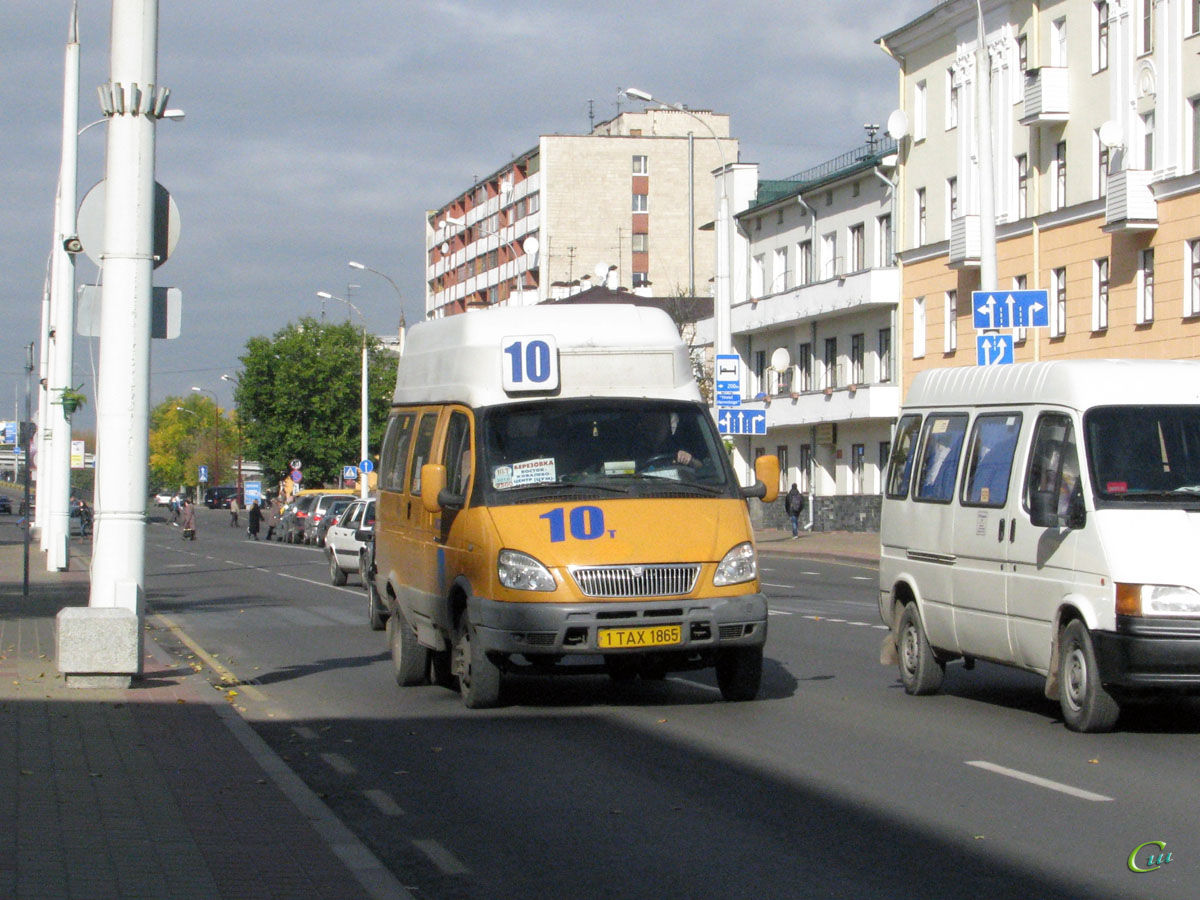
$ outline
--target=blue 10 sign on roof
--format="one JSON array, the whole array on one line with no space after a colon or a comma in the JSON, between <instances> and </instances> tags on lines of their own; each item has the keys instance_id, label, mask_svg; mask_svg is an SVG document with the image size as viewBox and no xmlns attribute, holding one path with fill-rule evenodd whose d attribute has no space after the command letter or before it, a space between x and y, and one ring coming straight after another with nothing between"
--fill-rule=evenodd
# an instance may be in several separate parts
<instances>
[{"instance_id":1,"label":"blue 10 sign on roof","mask_svg":"<svg viewBox=\"0 0 1200 900\"><path fill-rule=\"evenodd\" d=\"M508 392L539 392L556 390L559 386L558 349L554 335L505 336L501 341L502 383L503 389Z\"/></svg>"},{"instance_id":2,"label":"blue 10 sign on roof","mask_svg":"<svg viewBox=\"0 0 1200 900\"><path fill-rule=\"evenodd\" d=\"M972 291L973 325L977 330L1022 327L1048 327L1048 291L1044 290Z\"/></svg>"}]
</instances>

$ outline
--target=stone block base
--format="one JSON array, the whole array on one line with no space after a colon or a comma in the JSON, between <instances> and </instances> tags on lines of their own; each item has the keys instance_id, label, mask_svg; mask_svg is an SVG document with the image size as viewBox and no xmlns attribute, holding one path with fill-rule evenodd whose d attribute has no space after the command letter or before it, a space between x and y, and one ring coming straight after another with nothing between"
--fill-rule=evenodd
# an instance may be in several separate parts
<instances>
[{"instance_id":1,"label":"stone block base","mask_svg":"<svg viewBox=\"0 0 1200 900\"><path fill-rule=\"evenodd\" d=\"M138 614L130 609L114 607L66 607L58 613L56 621L56 654L59 671L65 676L67 685L81 687L127 687L132 676L141 672L141 632Z\"/></svg>"}]
</instances>

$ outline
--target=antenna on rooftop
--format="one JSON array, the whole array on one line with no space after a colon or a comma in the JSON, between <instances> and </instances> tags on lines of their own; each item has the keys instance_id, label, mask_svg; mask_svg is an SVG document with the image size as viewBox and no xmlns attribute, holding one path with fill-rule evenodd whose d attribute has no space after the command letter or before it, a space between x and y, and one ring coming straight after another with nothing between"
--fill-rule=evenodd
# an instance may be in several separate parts
<instances>
[{"instance_id":1,"label":"antenna on rooftop","mask_svg":"<svg viewBox=\"0 0 1200 900\"><path fill-rule=\"evenodd\" d=\"M594 99L588 99L589 132L594 130Z\"/></svg>"},{"instance_id":2,"label":"antenna on rooftop","mask_svg":"<svg viewBox=\"0 0 1200 900\"><path fill-rule=\"evenodd\" d=\"M867 133L867 143L869 151L872 155L876 152L877 140L876 135L880 128L879 124L869 123L863 126Z\"/></svg>"}]
</instances>

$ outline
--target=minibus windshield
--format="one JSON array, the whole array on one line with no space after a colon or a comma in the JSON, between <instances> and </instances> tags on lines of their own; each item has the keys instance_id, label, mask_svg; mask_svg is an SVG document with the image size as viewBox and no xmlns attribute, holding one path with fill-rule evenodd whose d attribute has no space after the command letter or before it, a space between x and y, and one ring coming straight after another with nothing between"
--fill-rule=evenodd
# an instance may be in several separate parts
<instances>
[{"instance_id":1,"label":"minibus windshield","mask_svg":"<svg viewBox=\"0 0 1200 900\"><path fill-rule=\"evenodd\" d=\"M1096 500L1115 503L1146 502L1192 506L1200 500L1200 406L1113 406L1095 408L1085 414L1084 423L1087 457Z\"/></svg>"},{"instance_id":2,"label":"minibus windshield","mask_svg":"<svg viewBox=\"0 0 1200 900\"><path fill-rule=\"evenodd\" d=\"M552 491L610 496L683 496L730 495L735 486L724 450L707 410L698 404L642 399L586 399L515 404L486 410L481 425L482 470L489 503L530 502Z\"/></svg>"}]
</instances>

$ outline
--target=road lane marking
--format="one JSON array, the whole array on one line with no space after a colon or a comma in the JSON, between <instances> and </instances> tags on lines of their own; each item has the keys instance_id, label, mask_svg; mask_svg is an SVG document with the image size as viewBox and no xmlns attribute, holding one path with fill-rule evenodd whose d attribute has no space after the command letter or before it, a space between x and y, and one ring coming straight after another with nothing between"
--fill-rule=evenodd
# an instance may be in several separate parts
<instances>
[{"instance_id":1,"label":"road lane marking","mask_svg":"<svg viewBox=\"0 0 1200 900\"><path fill-rule=\"evenodd\" d=\"M330 752L328 753L321 753L320 756L327 764L340 774L345 775L353 775L357 773L357 770L350 761L340 754Z\"/></svg>"},{"instance_id":2,"label":"road lane marking","mask_svg":"<svg viewBox=\"0 0 1200 900\"><path fill-rule=\"evenodd\" d=\"M375 789L369 789L362 792L365 797L369 801L378 809L381 814L391 817L396 817L404 815L404 810L396 803L392 797L383 790Z\"/></svg>"},{"instance_id":3,"label":"road lane marking","mask_svg":"<svg viewBox=\"0 0 1200 900\"><path fill-rule=\"evenodd\" d=\"M197 563L191 562L187 563L166 564L166 568L178 568L195 567Z\"/></svg>"},{"instance_id":4,"label":"road lane marking","mask_svg":"<svg viewBox=\"0 0 1200 900\"><path fill-rule=\"evenodd\" d=\"M851 576L851 580L869 581L874 580L866 576Z\"/></svg>"},{"instance_id":5,"label":"road lane marking","mask_svg":"<svg viewBox=\"0 0 1200 900\"><path fill-rule=\"evenodd\" d=\"M794 613L790 611L772 609L768 611L768 615L774 616L775 615L790 616L794 614Z\"/></svg>"},{"instance_id":6,"label":"road lane marking","mask_svg":"<svg viewBox=\"0 0 1200 900\"><path fill-rule=\"evenodd\" d=\"M1088 791L1027 773L997 765L986 761L966 761L967 765L982 769L1082 799L1095 802L1112 802L1114 798Z\"/></svg>"},{"instance_id":7,"label":"road lane marking","mask_svg":"<svg viewBox=\"0 0 1200 900\"><path fill-rule=\"evenodd\" d=\"M222 664L204 650L172 620L162 613L155 613L154 617L169 631L215 672L219 675L228 688L236 688L241 692L259 702L266 702L268 698L264 694L252 685L244 682L231 670Z\"/></svg>"},{"instance_id":8,"label":"road lane marking","mask_svg":"<svg viewBox=\"0 0 1200 900\"><path fill-rule=\"evenodd\" d=\"M766 582L762 582L763 586L768 586L782 588L792 588L793 585L786 584L782 584Z\"/></svg>"},{"instance_id":9,"label":"road lane marking","mask_svg":"<svg viewBox=\"0 0 1200 900\"><path fill-rule=\"evenodd\" d=\"M428 839L412 840L413 845L430 859L439 870L448 875L459 875L468 873L469 869L450 852L436 840Z\"/></svg>"},{"instance_id":10,"label":"road lane marking","mask_svg":"<svg viewBox=\"0 0 1200 900\"><path fill-rule=\"evenodd\" d=\"M671 677L666 680L675 682L719 694L720 692L719 688L681 677Z\"/></svg>"}]
</instances>

